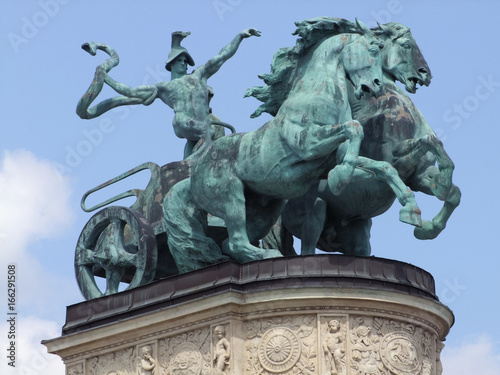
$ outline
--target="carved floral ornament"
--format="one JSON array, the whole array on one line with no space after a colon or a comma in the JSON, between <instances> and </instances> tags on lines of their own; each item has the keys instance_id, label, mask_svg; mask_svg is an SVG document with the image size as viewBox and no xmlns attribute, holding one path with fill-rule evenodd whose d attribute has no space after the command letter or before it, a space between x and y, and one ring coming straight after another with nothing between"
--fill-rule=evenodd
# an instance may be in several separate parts
<instances>
[{"instance_id":1,"label":"carved floral ornament","mask_svg":"<svg viewBox=\"0 0 500 375\"><path fill-rule=\"evenodd\" d=\"M293 375L298 374L317 375L441 375L442 370L439 359L439 353L443 346L436 335L421 326L384 317L345 315L309 315L283 316L252 320L242 323L246 333L242 345L234 345L231 324L216 324L197 330L169 337L104 354L87 358L86 363L76 363L67 367L67 375L272 375L276 374ZM246 368L242 374L236 373L243 362Z\"/></svg>"}]
</instances>

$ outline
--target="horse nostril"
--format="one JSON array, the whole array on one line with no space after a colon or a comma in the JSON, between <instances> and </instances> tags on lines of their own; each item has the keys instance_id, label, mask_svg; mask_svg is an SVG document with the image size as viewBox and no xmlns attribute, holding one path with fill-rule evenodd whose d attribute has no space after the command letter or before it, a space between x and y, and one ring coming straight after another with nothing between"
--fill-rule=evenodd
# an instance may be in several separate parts
<instances>
[{"instance_id":1,"label":"horse nostril","mask_svg":"<svg viewBox=\"0 0 500 375\"><path fill-rule=\"evenodd\" d=\"M419 71L417 72L424 74L428 74L428 72L425 68L421 68L417 70Z\"/></svg>"},{"instance_id":2,"label":"horse nostril","mask_svg":"<svg viewBox=\"0 0 500 375\"><path fill-rule=\"evenodd\" d=\"M375 79L374 82L376 86L380 86L380 84L381 84L379 79Z\"/></svg>"}]
</instances>

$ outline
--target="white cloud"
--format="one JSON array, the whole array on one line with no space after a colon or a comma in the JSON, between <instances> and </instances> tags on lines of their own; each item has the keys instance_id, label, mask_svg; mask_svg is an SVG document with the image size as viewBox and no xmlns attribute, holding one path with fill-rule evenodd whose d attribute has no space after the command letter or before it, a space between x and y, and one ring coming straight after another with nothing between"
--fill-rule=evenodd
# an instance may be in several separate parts
<instances>
[{"instance_id":1,"label":"white cloud","mask_svg":"<svg viewBox=\"0 0 500 375\"><path fill-rule=\"evenodd\" d=\"M49 161L39 159L31 152L24 150L5 151L0 166L0 270L6 269L7 264L14 263L18 265L17 303L27 313L50 311L58 295L64 295L72 284L60 277L51 270L44 267L39 260L43 257L54 256L55 252L47 250L42 254L34 252L36 241L56 238L66 232L73 220L73 213L70 207L71 188L68 177L61 175L56 166ZM2 288L0 297L7 292Z\"/></svg>"},{"instance_id":2,"label":"white cloud","mask_svg":"<svg viewBox=\"0 0 500 375\"><path fill-rule=\"evenodd\" d=\"M0 273L6 275L7 265L13 263L17 264L16 275L16 329L15 334L16 368L9 367L4 354L10 349L10 341L7 336L10 326L6 323L7 317L0 325L0 349L3 354L0 363L0 374L33 375L64 374L64 367L59 357L48 354L46 348L41 344L41 340L60 336L61 319L64 313L64 306L58 306L55 302L70 294L68 290L72 284L44 266L39 260L48 255L54 256L55 251L47 251L39 254L41 247L36 245L37 241L55 239L65 234L73 220L73 213L70 207L71 188L68 178L60 174L55 166L49 161L39 159L31 152L24 150L5 151L0 163ZM4 283L0 291L1 300L6 301L7 289ZM51 316L48 321L33 314Z\"/></svg>"},{"instance_id":3,"label":"white cloud","mask_svg":"<svg viewBox=\"0 0 500 375\"><path fill-rule=\"evenodd\" d=\"M24 150L18 150L13 152L5 151L0 167L0 248L3 250L0 255L4 260L7 254L21 256L25 253L25 246L31 241L43 238L49 238L61 233L72 220L72 214L68 203L71 191L68 179L60 174L52 163L48 161L38 159L31 152Z\"/></svg>"},{"instance_id":4,"label":"white cloud","mask_svg":"<svg viewBox=\"0 0 500 375\"><path fill-rule=\"evenodd\" d=\"M64 366L62 360L57 356L47 353L47 349L41 344L42 340L56 337L60 335L60 329L57 323L40 319L35 317L24 317L18 316L19 319L16 326L16 339L13 348L5 333L0 336L0 346L2 353L6 353L10 356L10 349L14 349L13 354L15 355L11 359L7 358L3 355L0 367L0 373L6 375L49 375L64 374ZM0 331L7 333L10 327L5 323L0 323ZM15 367L9 366L8 362L13 361Z\"/></svg>"},{"instance_id":5,"label":"white cloud","mask_svg":"<svg viewBox=\"0 0 500 375\"><path fill-rule=\"evenodd\" d=\"M496 375L500 374L500 353L496 353L491 338L485 334L481 336L472 337L460 347L451 347L445 346L441 355L443 367L443 375L468 375L472 374L491 375Z\"/></svg>"}]
</instances>

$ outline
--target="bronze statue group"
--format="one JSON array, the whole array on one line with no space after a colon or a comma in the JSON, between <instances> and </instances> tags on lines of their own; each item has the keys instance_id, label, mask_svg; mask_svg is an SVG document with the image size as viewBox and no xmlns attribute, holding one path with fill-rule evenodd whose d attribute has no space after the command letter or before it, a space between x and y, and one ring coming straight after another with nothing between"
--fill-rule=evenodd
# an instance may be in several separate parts
<instances>
[{"instance_id":1,"label":"bronze statue group","mask_svg":"<svg viewBox=\"0 0 500 375\"><path fill-rule=\"evenodd\" d=\"M414 94L418 85L429 85L433 76L408 27L397 23L390 23L370 29L360 22L328 17L296 22L296 46L278 49L272 61L270 73L261 75L264 85L249 89L246 93L264 103L251 115L256 118L263 112L271 113L272 119L253 131L225 135L222 126L229 127L213 114L209 104L213 93L207 82L238 49L243 39L261 34L256 28L242 31L212 59L188 74L187 67L194 65L194 60L181 42L189 33L173 32L172 47L165 68L171 72L171 81L133 88L112 79L108 73L118 64L118 55L110 46L93 42L84 44L83 48L94 56L99 49L111 56L97 67L93 83L78 103L77 114L84 119L94 118L117 106L139 104L148 105L158 98L174 110L173 129L178 137L186 139L184 158L190 169L189 176L174 185L163 200L163 222L169 249L179 272L186 272L229 259L242 262L280 256L285 252L279 241L270 249L265 238L270 235L282 238L284 233L301 238L301 255L313 254L317 250L363 256L371 255L370 234L372 218L387 211L397 198L401 206L399 220L415 226L414 235L420 239L434 239L445 227L448 219L460 201L460 191L452 182L453 164L440 141L406 92ZM441 211L431 220L423 220L414 195L416 190L433 196L444 202ZM222 219L227 230L227 239L219 244L206 233L208 216ZM91 106L106 83L120 95ZM395 81L404 85L404 91Z\"/></svg>"}]
</instances>

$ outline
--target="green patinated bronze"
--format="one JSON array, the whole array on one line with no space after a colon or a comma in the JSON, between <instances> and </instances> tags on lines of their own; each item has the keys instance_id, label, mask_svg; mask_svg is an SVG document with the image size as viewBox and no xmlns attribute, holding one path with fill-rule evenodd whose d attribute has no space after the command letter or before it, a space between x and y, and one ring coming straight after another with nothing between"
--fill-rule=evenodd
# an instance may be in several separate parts
<instances>
[{"instance_id":1,"label":"green patinated bronze","mask_svg":"<svg viewBox=\"0 0 500 375\"><path fill-rule=\"evenodd\" d=\"M360 148L360 161L350 185L339 195L333 194L325 180L321 181L302 197L289 202L282 215L284 226L301 240L301 254L313 254L317 246L326 251L339 251L346 254L367 255L371 254L370 239L371 218L388 210L396 197L403 206L400 212L400 220L416 226L414 235L420 239L433 239L445 228L448 219L460 201L460 191L452 182L453 163L444 150L443 146L410 98L395 83L396 79L404 84L407 92L416 93L417 84L429 85L431 78L430 70L408 28L401 24L391 23L372 30L384 41L383 58L383 94L377 98L350 98L353 117L363 125L365 135ZM420 211L411 190L424 192L445 202L443 208L432 221L420 221Z\"/></svg>"},{"instance_id":2,"label":"green patinated bronze","mask_svg":"<svg viewBox=\"0 0 500 375\"><path fill-rule=\"evenodd\" d=\"M273 57L270 74L260 75L266 85L250 88L245 96L253 96L264 103L251 115L255 118L265 111L274 117L268 122L252 132L235 134L234 129L212 114L209 105L212 92L206 81L236 52L243 38L261 35L255 28L243 31L215 57L188 75L187 65L194 66L194 60L180 42L190 33L174 32L166 67L172 74L172 81L133 88L113 80L107 73L118 64L118 56L112 48L103 44L87 43L82 47L93 55L99 48L111 56L97 68L94 81L76 108L80 118L94 118L116 106L135 104L148 105L158 97L175 111L174 129L177 136L187 139L185 160L160 167L153 163L145 163L89 191L81 200L85 212L100 209L85 226L78 241L75 258L75 269L80 288L87 299L117 292L121 281L131 288L180 272L186 272L230 259L243 262L291 254L292 249L286 246L290 232L302 240L302 254L313 254L316 248L358 255L370 255L371 218L386 211L396 199L401 203L400 220L415 226L415 237L422 239L434 238L443 230L449 217L460 202L460 191L452 182L453 164L439 140L411 100L395 82L400 81L410 93L416 93L417 85L430 85L430 70L408 28L393 22L370 30L361 23L335 18L321 17L296 23L298 39L295 47L279 49ZM132 189L89 208L85 205L87 196L144 169L151 170L151 180L145 189ZM423 221L412 190L424 192L444 201L443 208L432 221ZM121 95L91 106L105 83ZM137 200L130 208L108 205L127 196L136 196ZM94 277L106 277L106 290L100 291ZM222 126L229 127L234 133L224 137Z\"/></svg>"},{"instance_id":3,"label":"green patinated bronze","mask_svg":"<svg viewBox=\"0 0 500 375\"><path fill-rule=\"evenodd\" d=\"M382 77L380 42L365 25L338 19L324 18L300 24L298 33L301 37L294 48L287 50L286 55L290 60L286 68L289 72L284 100L273 119L258 129L244 134L234 134L204 144L192 166L191 176L173 187L164 201L164 221L170 250L181 272L193 270L211 261L206 257L217 250L214 243L204 235L198 213L202 210L225 220L229 236L219 251L233 259L244 262L282 255L277 249L263 249L254 245L269 231L281 213L286 200L302 196L317 179L328 173L328 183L335 192L341 192L353 175L363 134L360 124L352 119L347 90L348 80L352 82L356 96L360 97L364 94L379 95Z\"/></svg>"},{"instance_id":4,"label":"green patinated bronze","mask_svg":"<svg viewBox=\"0 0 500 375\"><path fill-rule=\"evenodd\" d=\"M136 196L137 200L131 207L109 206L96 213L84 227L77 244L75 258L75 271L80 288L85 298L90 299L117 292L120 282L129 283L129 289L178 272L165 244L162 220L162 200L172 186L181 180L188 177L190 172L190 163L186 160L161 167L154 163L147 162L120 175L90 190L82 196L81 206L84 211L91 212L129 196ZM87 207L86 201L89 196L143 170L148 170L152 173L148 185L143 189L132 189L91 207ZM94 276L106 277L106 289L101 291L97 285Z\"/></svg>"},{"instance_id":5,"label":"green patinated bronze","mask_svg":"<svg viewBox=\"0 0 500 375\"><path fill-rule=\"evenodd\" d=\"M196 144L207 132L206 128L214 122L221 122L218 118L211 113L210 101L213 96L212 89L207 85L207 80L218 71L225 62L234 55L243 39L252 36L260 36L260 32L255 29L248 29L241 32L214 57L205 64L194 70L191 74L187 74L187 65L194 65L194 61L185 48L180 45L181 41L191 33L177 31L172 34L172 49L166 62L166 69L171 71L171 82L159 82L154 85L144 85L133 88L125 84L117 82L108 75L109 71L119 64L119 57L115 50L108 45L92 42L86 43L81 47L92 55L96 55L97 50L103 50L111 57L96 68L94 79L88 90L79 101L76 112L83 119L91 119L97 117L111 109L119 106L140 104L149 105L158 98L174 110L173 128L176 135L187 140L184 157L191 155ZM104 82L121 95L102 101L93 107L89 107L102 90ZM224 131L220 129L212 129L210 136L222 136Z\"/></svg>"}]
</instances>

